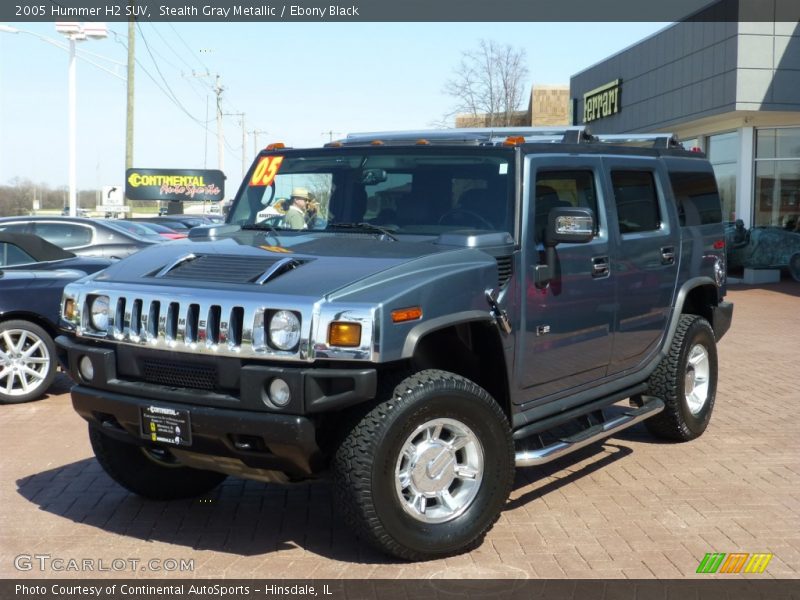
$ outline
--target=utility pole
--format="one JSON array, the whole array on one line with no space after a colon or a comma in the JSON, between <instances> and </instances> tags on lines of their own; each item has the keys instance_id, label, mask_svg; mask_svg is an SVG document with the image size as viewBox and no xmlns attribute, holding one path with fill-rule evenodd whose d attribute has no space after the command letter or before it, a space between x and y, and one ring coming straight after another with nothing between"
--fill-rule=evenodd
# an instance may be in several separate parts
<instances>
[{"instance_id":1,"label":"utility pole","mask_svg":"<svg viewBox=\"0 0 800 600\"><path fill-rule=\"evenodd\" d=\"M240 118L241 127L242 135L242 145L241 149L242 155L241 157L242 161L242 180L246 172L246 155L245 150L246 140L245 113L241 112L239 113L224 113L225 116L235 116Z\"/></svg>"},{"instance_id":2,"label":"utility pole","mask_svg":"<svg viewBox=\"0 0 800 600\"><path fill-rule=\"evenodd\" d=\"M265 130L255 129L249 132L249 133L253 135L253 145L254 157L258 155L259 151L258 142L258 136L261 134L265 134L269 132Z\"/></svg>"},{"instance_id":3,"label":"utility pole","mask_svg":"<svg viewBox=\"0 0 800 600\"><path fill-rule=\"evenodd\" d=\"M329 142L333 142L333 136L336 135L342 135L342 132L332 131L334 130L327 130L329 131L324 131L320 134L323 135L328 135L329 137Z\"/></svg>"},{"instance_id":4,"label":"utility pole","mask_svg":"<svg viewBox=\"0 0 800 600\"><path fill-rule=\"evenodd\" d=\"M132 17L128 23L127 58L127 94L126 117L126 129L125 170L133 168L134 134L134 86L135 64L135 22ZM131 216L133 216L132 209Z\"/></svg>"},{"instance_id":5,"label":"utility pole","mask_svg":"<svg viewBox=\"0 0 800 600\"><path fill-rule=\"evenodd\" d=\"M218 167L220 171L224 172L224 147L223 116L221 104L221 97L224 89L220 82L220 76L218 73L216 76L214 92L216 93L217 119L218 155Z\"/></svg>"}]
</instances>

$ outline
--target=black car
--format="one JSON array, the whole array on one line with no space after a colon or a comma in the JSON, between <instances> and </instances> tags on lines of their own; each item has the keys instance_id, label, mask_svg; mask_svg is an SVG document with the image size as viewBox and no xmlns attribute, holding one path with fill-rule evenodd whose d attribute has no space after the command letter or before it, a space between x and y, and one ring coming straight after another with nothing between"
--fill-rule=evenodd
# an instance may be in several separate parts
<instances>
[{"instance_id":1,"label":"black car","mask_svg":"<svg viewBox=\"0 0 800 600\"><path fill-rule=\"evenodd\" d=\"M114 221L93 219L78 217L26 217L9 217L0 219L0 232L13 233L28 233L36 235L60 247L71 251L80 256L100 256L108 258L123 258L139 250L160 242L153 238L146 238L131 232L117 225Z\"/></svg>"},{"instance_id":2,"label":"black car","mask_svg":"<svg viewBox=\"0 0 800 600\"><path fill-rule=\"evenodd\" d=\"M57 330L60 300L64 285L84 276L101 270L112 264L113 260L97 257L78 257L33 235L0 233L0 404L23 402L34 399L45 393L54 378L57 364L53 340Z\"/></svg>"},{"instance_id":3,"label":"black car","mask_svg":"<svg viewBox=\"0 0 800 600\"><path fill-rule=\"evenodd\" d=\"M0 269L7 270L35 270L72 269L81 271L85 274L91 274L106 267L112 263L111 259L89 256L77 256L73 253L63 249L35 235L22 233L9 233L5 231L0 231Z\"/></svg>"}]
</instances>

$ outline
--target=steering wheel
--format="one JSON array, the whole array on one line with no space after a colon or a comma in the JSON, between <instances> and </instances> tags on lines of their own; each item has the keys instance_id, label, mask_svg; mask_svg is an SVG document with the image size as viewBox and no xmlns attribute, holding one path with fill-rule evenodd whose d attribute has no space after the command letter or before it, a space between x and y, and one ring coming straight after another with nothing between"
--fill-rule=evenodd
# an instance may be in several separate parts
<instances>
[{"instance_id":1,"label":"steering wheel","mask_svg":"<svg viewBox=\"0 0 800 600\"><path fill-rule=\"evenodd\" d=\"M443 225L473 225L477 224L488 229L495 229L494 225L481 215L471 210L456 207L448 211L440 217L438 224ZM468 222L464 223L465 219Z\"/></svg>"}]
</instances>

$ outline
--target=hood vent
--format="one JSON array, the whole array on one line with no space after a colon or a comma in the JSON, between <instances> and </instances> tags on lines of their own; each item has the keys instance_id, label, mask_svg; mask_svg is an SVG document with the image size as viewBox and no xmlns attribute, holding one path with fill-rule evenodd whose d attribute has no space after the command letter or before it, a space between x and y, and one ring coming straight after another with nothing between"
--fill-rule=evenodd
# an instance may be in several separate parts
<instances>
[{"instance_id":1,"label":"hood vent","mask_svg":"<svg viewBox=\"0 0 800 600\"><path fill-rule=\"evenodd\" d=\"M159 271L154 277L165 279L184 280L191 280L215 283L255 283L261 285L278 276L303 264L305 260L284 257L280 258L272 257L225 255L189 255L173 262Z\"/></svg>"},{"instance_id":2,"label":"hood vent","mask_svg":"<svg viewBox=\"0 0 800 600\"><path fill-rule=\"evenodd\" d=\"M512 256L504 256L496 258L498 269L498 283L501 288L511 279L513 272L513 265Z\"/></svg>"}]
</instances>

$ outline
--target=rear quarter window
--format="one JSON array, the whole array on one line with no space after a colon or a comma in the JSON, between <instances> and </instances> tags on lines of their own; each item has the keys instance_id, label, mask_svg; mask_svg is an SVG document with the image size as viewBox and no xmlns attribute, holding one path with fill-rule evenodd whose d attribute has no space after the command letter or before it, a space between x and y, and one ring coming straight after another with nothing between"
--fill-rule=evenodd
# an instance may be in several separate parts
<instances>
[{"instance_id":1,"label":"rear quarter window","mask_svg":"<svg viewBox=\"0 0 800 600\"><path fill-rule=\"evenodd\" d=\"M671 171L670 180L677 205L680 226L693 226L720 223L722 219L721 203L714 174L705 172L691 172Z\"/></svg>"}]
</instances>

